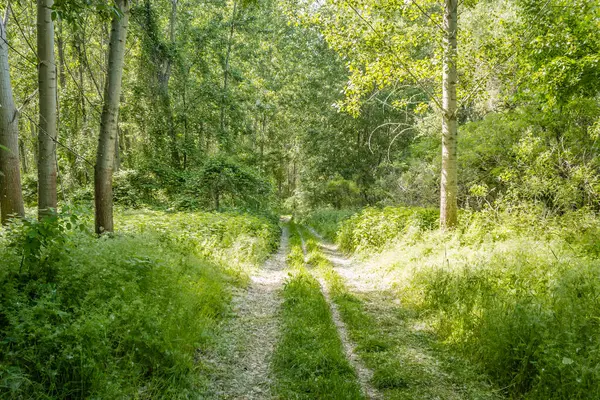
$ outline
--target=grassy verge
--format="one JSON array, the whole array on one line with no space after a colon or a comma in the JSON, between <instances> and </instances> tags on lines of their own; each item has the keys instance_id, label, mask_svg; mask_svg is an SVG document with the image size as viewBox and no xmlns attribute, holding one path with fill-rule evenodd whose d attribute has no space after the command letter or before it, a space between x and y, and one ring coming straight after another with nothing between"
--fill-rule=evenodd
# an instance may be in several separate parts
<instances>
[{"instance_id":1,"label":"grassy verge","mask_svg":"<svg viewBox=\"0 0 600 400\"><path fill-rule=\"evenodd\" d=\"M281 313L282 323L282 333L274 355L273 369L277 378L276 391L281 398L314 399L363 399L354 371L345 357L337 331L331 316L329 307L321 292L319 284L305 268L300 240L296 226L292 222L291 229L289 261L293 271L285 285L282 293L284 301Z\"/></svg>"},{"instance_id":2,"label":"grassy verge","mask_svg":"<svg viewBox=\"0 0 600 400\"><path fill-rule=\"evenodd\" d=\"M453 233L445 233L409 224L395 232L379 229L384 220L368 210L345 226L345 235L360 244L354 249L363 251L361 256L370 258L362 273L369 276L378 290L388 292L385 296L372 293L341 297L340 310L342 314L366 312L371 319L358 325L393 326L384 342L413 340L415 346L422 344L440 354L457 354L483 372L509 397L532 399L600 399L600 323L600 272L599 243L600 221L595 213L583 210L559 216L545 217L530 210L501 213L491 210L477 213L463 213L461 224ZM371 334L356 332L356 342ZM352 316L345 316L352 332Z\"/></svg>"},{"instance_id":3,"label":"grassy verge","mask_svg":"<svg viewBox=\"0 0 600 400\"><path fill-rule=\"evenodd\" d=\"M340 275L334 270L331 262L323 253L316 239L307 231L302 231L306 238L310 259L327 282L332 297L348 330L351 339L356 345L356 351L367 367L373 371L372 385L390 399L492 399L501 398L485 382L485 377L465 361L446 349L439 341L433 332L423 329L424 325L418 315L395 304L392 296L384 293L353 294L348 289Z\"/></svg>"},{"instance_id":4,"label":"grassy verge","mask_svg":"<svg viewBox=\"0 0 600 400\"><path fill-rule=\"evenodd\" d=\"M30 220L14 224L0 234L0 397L41 399L96 398L185 398L202 396L208 370L195 358L196 352L211 348L218 339L218 325L228 312L231 286L244 283L242 272L223 268L205 255L207 244L233 252L235 247L223 242L202 224L202 216L189 214L190 223L183 229L178 219L165 215L154 228L133 230L139 217L130 215L132 230L128 233L97 239L73 216L63 215L53 220L40 223ZM223 214L221 224L239 224ZM215 220L220 216L214 214L209 217Z\"/></svg>"}]
</instances>

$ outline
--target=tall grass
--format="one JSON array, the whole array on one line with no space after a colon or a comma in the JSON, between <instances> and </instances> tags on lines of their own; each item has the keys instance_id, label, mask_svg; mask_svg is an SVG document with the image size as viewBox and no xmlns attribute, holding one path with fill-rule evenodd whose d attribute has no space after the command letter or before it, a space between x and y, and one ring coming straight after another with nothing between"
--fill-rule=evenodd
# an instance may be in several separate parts
<instances>
[{"instance_id":1,"label":"tall grass","mask_svg":"<svg viewBox=\"0 0 600 400\"><path fill-rule=\"evenodd\" d=\"M332 242L336 241L339 228L342 223L357 212L357 210L333 209L328 208L324 209L318 209L301 216L300 223L307 225L315 229L328 240Z\"/></svg>"},{"instance_id":2,"label":"tall grass","mask_svg":"<svg viewBox=\"0 0 600 400\"><path fill-rule=\"evenodd\" d=\"M183 227L179 219L164 215L153 228L98 239L81 229L76 217L61 216L47 222L27 221L14 224L0 233L0 397L36 399L97 398L185 398L201 396L206 378L206 367L196 360L195 354L214 345L219 322L228 312L231 286L240 283L241 272L223 268L206 256L206 243L222 255L234 251L235 245L209 237L215 232L204 228L202 215L189 215L189 224ZM222 224L239 224L241 217L232 222L224 214ZM273 246L267 239L259 239L266 241L252 251ZM145 217L130 215L131 225ZM252 253L256 260L264 255ZM219 216L215 214L209 217L215 221Z\"/></svg>"},{"instance_id":3,"label":"tall grass","mask_svg":"<svg viewBox=\"0 0 600 400\"><path fill-rule=\"evenodd\" d=\"M453 234L407 226L392 233L378 229L383 220L371 217L372 212L358 213L349 237L365 238L365 232L373 232L368 240L377 246L352 246L367 258L370 272L389 282L403 306L417 313L435 330L442 341L481 366L509 396L533 399L560 399L565 398L600 399L600 260L597 252L600 222L594 214L583 211L552 218L531 212L512 211L508 212L463 213L461 226ZM374 249L385 249L377 255Z\"/></svg>"},{"instance_id":4,"label":"tall grass","mask_svg":"<svg viewBox=\"0 0 600 400\"><path fill-rule=\"evenodd\" d=\"M273 369L277 378L276 391L280 398L289 399L363 399L355 373L345 356L336 327L332 319L329 307L322 293L318 282L305 267L299 234L296 226L292 223L289 258L293 271L284 286L282 293L284 300L281 313L282 327L281 336L275 351L273 361Z\"/></svg>"}]
</instances>

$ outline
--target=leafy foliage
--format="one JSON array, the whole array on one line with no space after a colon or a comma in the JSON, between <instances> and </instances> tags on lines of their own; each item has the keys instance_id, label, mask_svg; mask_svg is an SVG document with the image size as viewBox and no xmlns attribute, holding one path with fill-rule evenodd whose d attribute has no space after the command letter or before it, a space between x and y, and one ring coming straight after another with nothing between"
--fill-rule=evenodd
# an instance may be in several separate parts
<instances>
[{"instance_id":1,"label":"leafy foliage","mask_svg":"<svg viewBox=\"0 0 600 400\"><path fill-rule=\"evenodd\" d=\"M262 178L254 171L229 159L221 157L215 157L206 161L197 179L199 186L205 190L214 200L214 209L219 210L223 203L233 206L242 207L247 207L255 210L268 206L268 199L272 198L273 190L269 182Z\"/></svg>"},{"instance_id":2,"label":"leafy foliage","mask_svg":"<svg viewBox=\"0 0 600 400\"><path fill-rule=\"evenodd\" d=\"M337 237L338 242L342 250L350 252L361 252L379 250L404 232L412 230L431 230L438 226L439 213L436 209L402 208L387 207L383 209L367 208L345 220L341 225Z\"/></svg>"}]
</instances>

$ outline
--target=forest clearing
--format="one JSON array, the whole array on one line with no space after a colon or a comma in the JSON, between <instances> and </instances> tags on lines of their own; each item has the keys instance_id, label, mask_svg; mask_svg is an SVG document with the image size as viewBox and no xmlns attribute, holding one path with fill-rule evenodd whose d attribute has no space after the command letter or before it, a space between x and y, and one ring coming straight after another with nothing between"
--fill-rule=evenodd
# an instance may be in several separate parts
<instances>
[{"instance_id":1,"label":"forest clearing","mask_svg":"<svg viewBox=\"0 0 600 400\"><path fill-rule=\"evenodd\" d=\"M0 21L0 399L402 399L407 400L600 399L600 3L595 0L40 0L3 3Z\"/></svg>"}]
</instances>

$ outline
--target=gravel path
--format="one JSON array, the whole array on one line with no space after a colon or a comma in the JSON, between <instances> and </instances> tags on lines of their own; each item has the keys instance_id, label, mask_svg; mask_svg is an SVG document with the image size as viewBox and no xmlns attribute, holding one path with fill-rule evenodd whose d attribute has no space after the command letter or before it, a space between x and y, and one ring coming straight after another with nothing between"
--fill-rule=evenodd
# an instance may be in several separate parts
<instances>
[{"instance_id":1,"label":"gravel path","mask_svg":"<svg viewBox=\"0 0 600 400\"><path fill-rule=\"evenodd\" d=\"M225 399L270 399L275 397L271 392L272 378L270 371L271 358L278 339L279 329L278 313L282 300L278 292L287 276L285 269L289 234L287 224L283 224L279 251L273 256L252 276L248 287L234 295L233 304L233 316L224 329L222 343L224 347L218 352L222 355L211 361L205 359L216 371L216 377L206 398Z\"/></svg>"}]
</instances>

